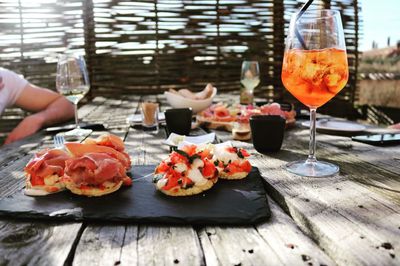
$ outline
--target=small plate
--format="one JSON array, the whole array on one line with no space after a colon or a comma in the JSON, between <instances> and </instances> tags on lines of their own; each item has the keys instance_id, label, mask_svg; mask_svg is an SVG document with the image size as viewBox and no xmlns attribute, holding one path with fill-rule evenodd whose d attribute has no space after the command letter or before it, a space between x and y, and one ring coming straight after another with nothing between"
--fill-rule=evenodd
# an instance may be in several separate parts
<instances>
[{"instance_id":1,"label":"small plate","mask_svg":"<svg viewBox=\"0 0 400 266\"><path fill-rule=\"evenodd\" d=\"M359 124L355 122L345 121L320 119L322 120L320 120L316 122L316 126L317 130L319 130L329 132L354 133L361 132L367 129L364 125ZM309 121L304 121L306 122L302 122L302 126L307 127L311 126Z\"/></svg>"},{"instance_id":2,"label":"small plate","mask_svg":"<svg viewBox=\"0 0 400 266\"><path fill-rule=\"evenodd\" d=\"M163 143L170 146L175 147L179 146L180 143L184 142L190 144L188 143L195 144L203 144L212 143L215 139L215 133L211 133L203 135L197 136L188 136L171 133L168 138Z\"/></svg>"},{"instance_id":3,"label":"small plate","mask_svg":"<svg viewBox=\"0 0 400 266\"><path fill-rule=\"evenodd\" d=\"M128 123L133 126L134 125L141 125L142 121L142 115L140 114L133 114L127 117L127 119ZM160 124L165 123L165 113L163 112L159 112L158 115L158 120Z\"/></svg>"}]
</instances>

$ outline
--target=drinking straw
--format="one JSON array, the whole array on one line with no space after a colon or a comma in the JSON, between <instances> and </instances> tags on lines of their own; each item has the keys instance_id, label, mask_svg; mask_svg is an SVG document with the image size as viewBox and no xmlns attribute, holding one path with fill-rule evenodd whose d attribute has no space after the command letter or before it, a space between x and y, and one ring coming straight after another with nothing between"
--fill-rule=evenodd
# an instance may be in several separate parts
<instances>
[{"instance_id":1,"label":"drinking straw","mask_svg":"<svg viewBox=\"0 0 400 266\"><path fill-rule=\"evenodd\" d=\"M312 3L314 1L312 0L308 0L302 7L299 12L297 16L296 21L299 19ZM303 49L308 50L308 49L304 41L304 40L301 35L297 28L296 24L295 27L295 32L296 36L298 39L303 48Z\"/></svg>"}]
</instances>

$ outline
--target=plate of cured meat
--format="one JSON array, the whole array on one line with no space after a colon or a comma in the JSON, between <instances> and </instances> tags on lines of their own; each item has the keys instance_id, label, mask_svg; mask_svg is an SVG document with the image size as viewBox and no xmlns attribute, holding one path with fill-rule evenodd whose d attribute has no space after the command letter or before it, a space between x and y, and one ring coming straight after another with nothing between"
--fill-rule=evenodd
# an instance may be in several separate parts
<instances>
[{"instance_id":1,"label":"plate of cured meat","mask_svg":"<svg viewBox=\"0 0 400 266\"><path fill-rule=\"evenodd\" d=\"M293 126L295 123L295 118L296 112L293 110L288 111L282 110L281 105L277 103L266 104L261 106L248 105L244 105L236 104L230 105L220 102L221 103L214 104L198 114L196 118L199 124L211 129L221 129L229 131L232 131L233 123L238 122L245 123L249 123L249 117L257 115L279 115L286 119L286 123L287 127Z\"/></svg>"}]
</instances>

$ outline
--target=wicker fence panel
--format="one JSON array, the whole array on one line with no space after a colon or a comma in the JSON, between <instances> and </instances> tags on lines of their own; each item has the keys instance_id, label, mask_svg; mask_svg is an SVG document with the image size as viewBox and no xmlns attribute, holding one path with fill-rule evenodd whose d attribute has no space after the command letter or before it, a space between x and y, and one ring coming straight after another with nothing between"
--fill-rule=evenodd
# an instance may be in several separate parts
<instances>
[{"instance_id":1,"label":"wicker fence panel","mask_svg":"<svg viewBox=\"0 0 400 266\"><path fill-rule=\"evenodd\" d=\"M84 39L82 5L82 0L62 1L48 0L44 1L18 0L7 0L5 1L0 1L0 24L2 27L0 34L0 42L1 66L11 69L23 75L30 81L41 86L54 89L57 57L57 53L61 53L68 49L74 51L84 53Z\"/></svg>"},{"instance_id":2,"label":"wicker fence panel","mask_svg":"<svg viewBox=\"0 0 400 266\"><path fill-rule=\"evenodd\" d=\"M4 28L0 33L0 58L2 65L23 74L33 83L54 89L56 54L70 50L85 53L91 77L93 95L117 96L123 94L160 92L171 87L189 87L193 89L200 89L208 82L212 82L221 90L238 90L241 64L244 59L251 59L260 61L261 76L261 86L257 91L259 95L269 98L277 98L288 97L280 79L285 34L291 14L305 2L292 0L145 0L137 1L115 0L6 0L0 2L0 24ZM359 22L357 0L315 0L314 6L328 7L341 10L346 36L350 67L350 83L338 98L351 103L356 98L356 83L358 52L357 47Z\"/></svg>"}]
</instances>

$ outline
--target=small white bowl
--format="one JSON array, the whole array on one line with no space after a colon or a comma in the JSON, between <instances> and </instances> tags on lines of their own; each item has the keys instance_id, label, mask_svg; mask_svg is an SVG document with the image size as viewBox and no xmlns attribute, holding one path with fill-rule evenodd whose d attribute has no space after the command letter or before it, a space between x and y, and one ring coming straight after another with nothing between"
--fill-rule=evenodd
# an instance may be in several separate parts
<instances>
[{"instance_id":1,"label":"small white bowl","mask_svg":"<svg viewBox=\"0 0 400 266\"><path fill-rule=\"evenodd\" d=\"M164 93L166 97L169 104L174 108L188 108L190 107L194 113L197 113L205 109L211 105L213 100L213 99L217 93L217 88L213 87L213 91L211 95L211 96L206 99L202 100L194 100L186 98L178 94L172 93L167 91L165 92Z\"/></svg>"}]
</instances>

